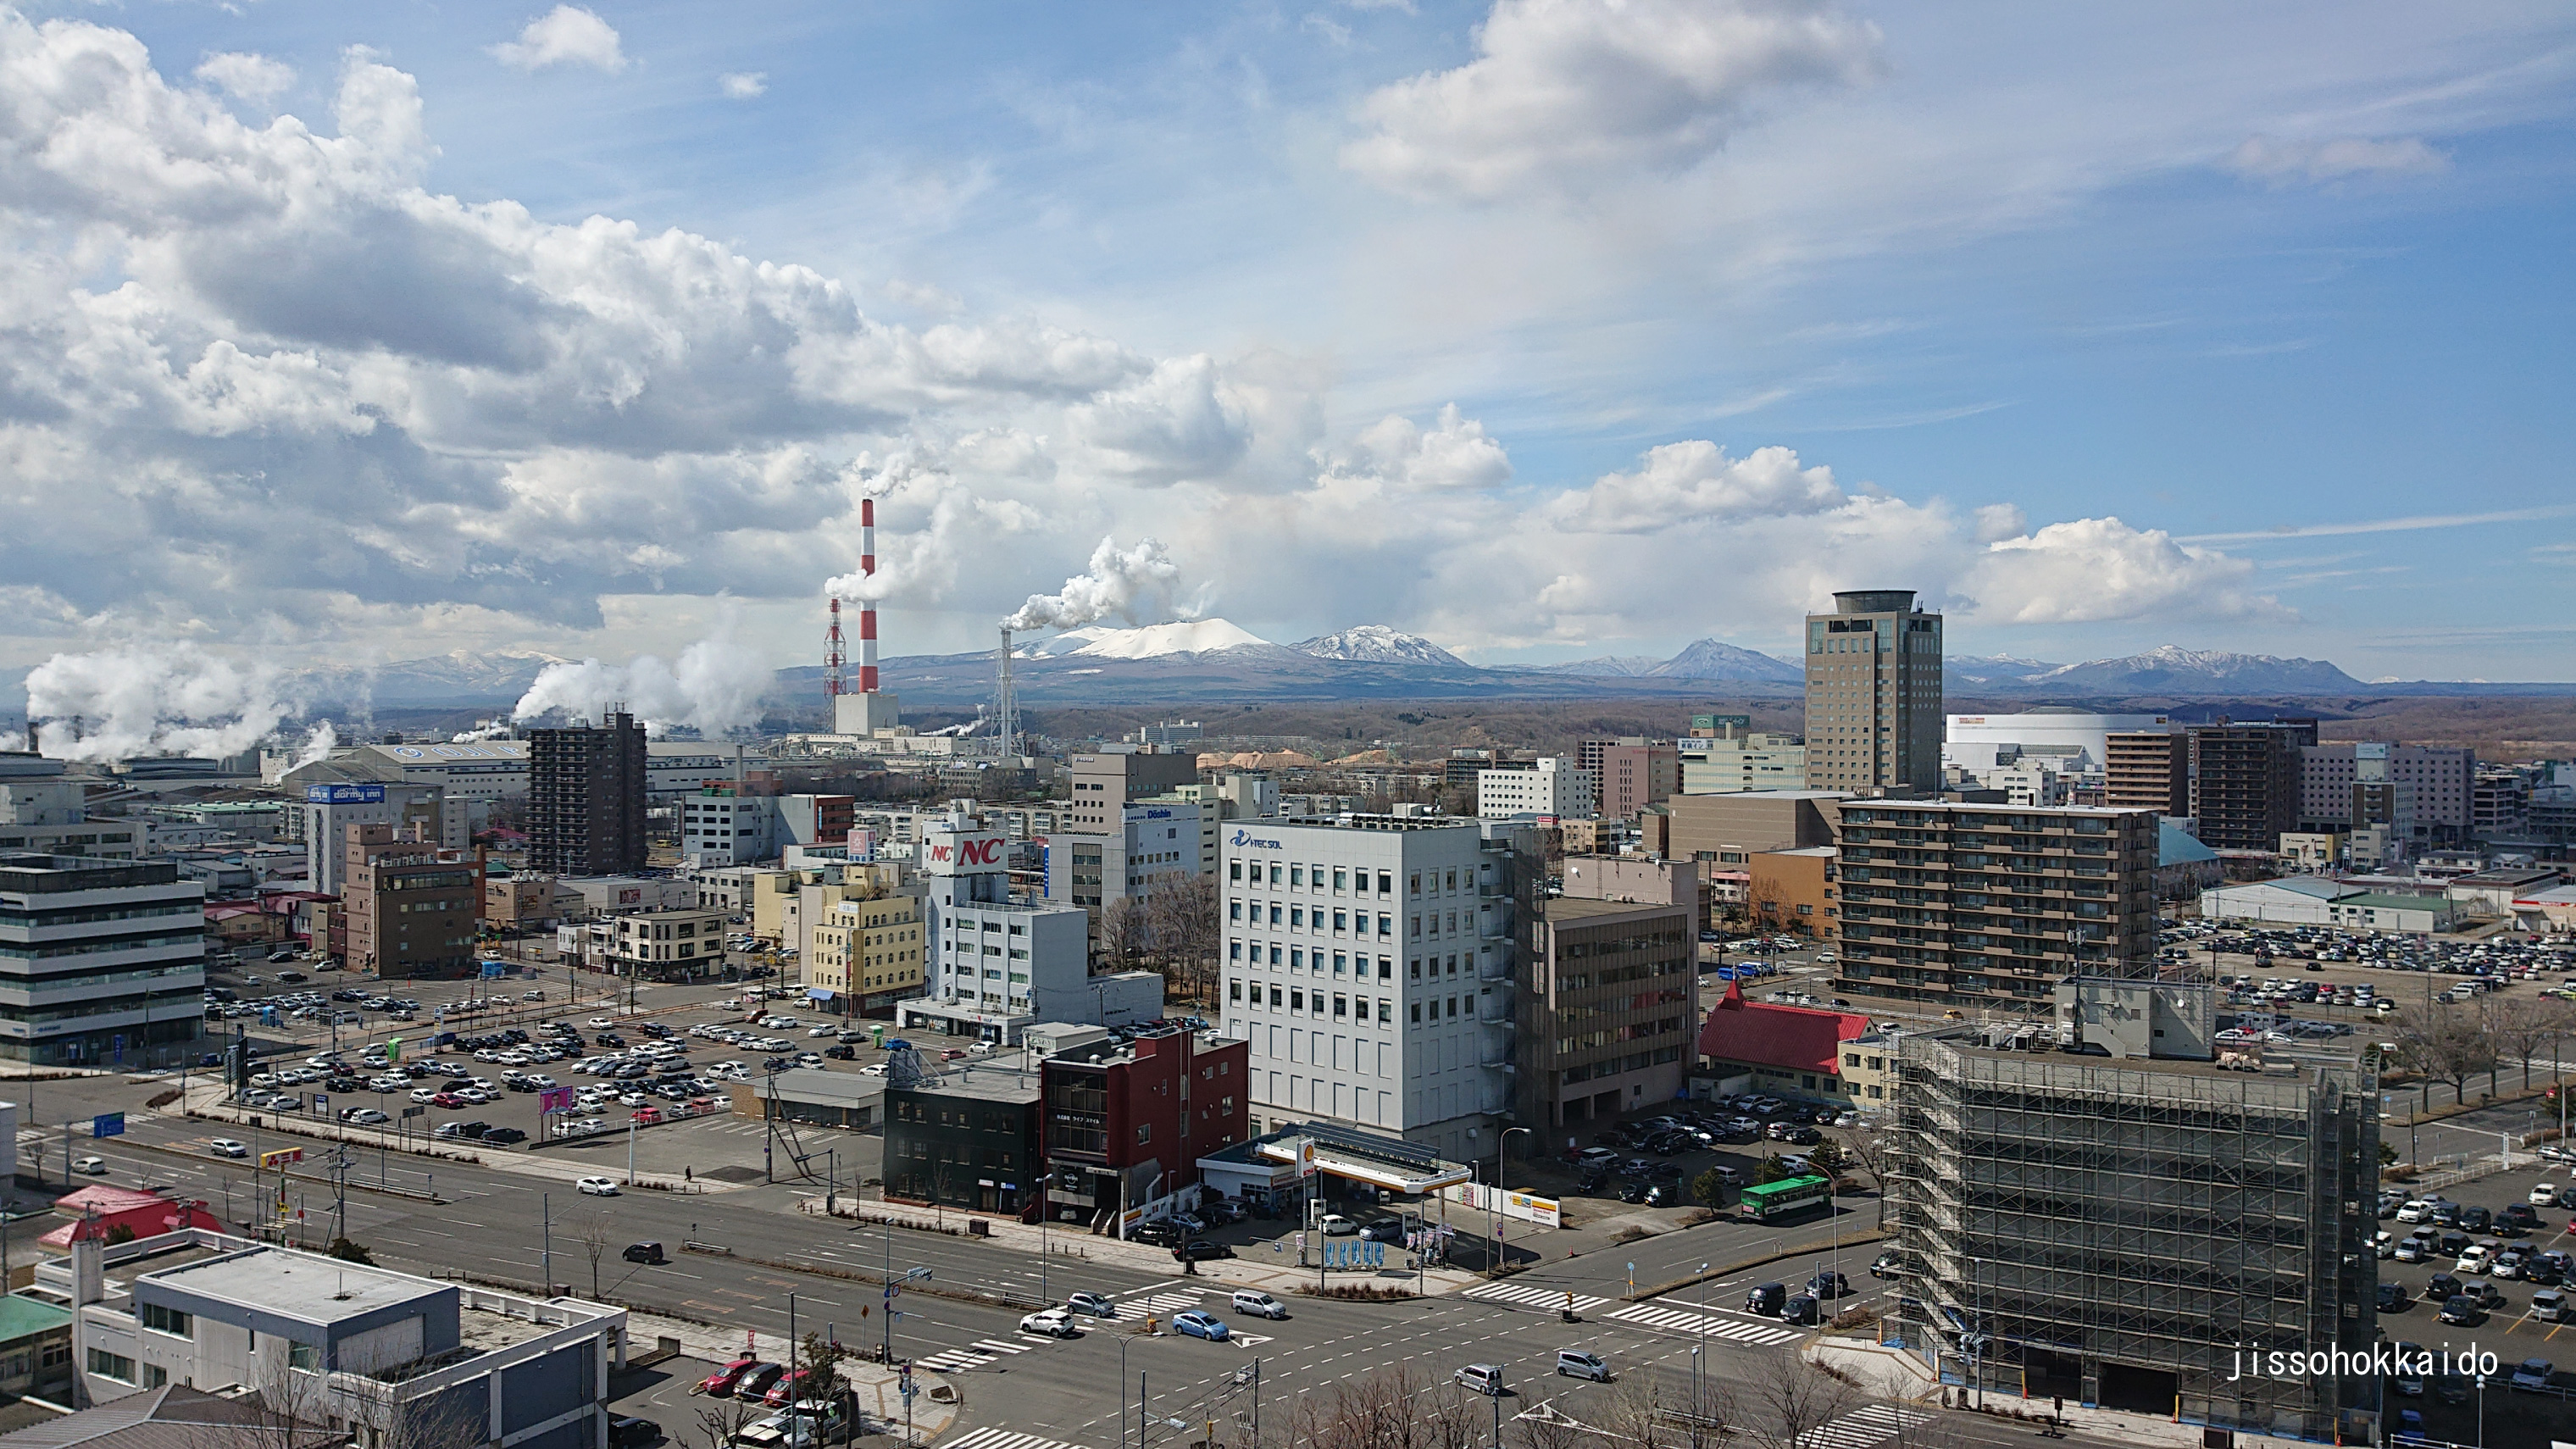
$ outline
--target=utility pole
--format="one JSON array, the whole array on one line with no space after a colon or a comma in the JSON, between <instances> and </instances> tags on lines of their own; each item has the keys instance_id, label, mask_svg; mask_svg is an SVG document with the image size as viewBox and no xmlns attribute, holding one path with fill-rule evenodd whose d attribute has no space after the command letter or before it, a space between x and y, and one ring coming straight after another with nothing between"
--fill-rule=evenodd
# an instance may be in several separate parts
<instances>
[{"instance_id":1,"label":"utility pole","mask_svg":"<svg viewBox=\"0 0 2576 1449\"><path fill-rule=\"evenodd\" d=\"M550 1194L541 1194L541 1216L543 1236L542 1269L545 1282L543 1296L552 1298Z\"/></svg>"}]
</instances>

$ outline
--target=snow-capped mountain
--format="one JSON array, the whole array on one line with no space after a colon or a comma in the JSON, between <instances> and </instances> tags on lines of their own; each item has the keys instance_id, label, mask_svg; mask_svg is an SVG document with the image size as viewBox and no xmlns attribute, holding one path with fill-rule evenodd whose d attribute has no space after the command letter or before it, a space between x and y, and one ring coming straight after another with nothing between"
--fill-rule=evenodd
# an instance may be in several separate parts
<instances>
[{"instance_id":1,"label":"snow-capped mountain","mask_svg":"<svg viewBox=\"0 0 2576 1449\"><path fill-rule=\"evenodd\" d=\"M1702 679L1741 682L1802 683L1804 674L1800 666L1762 653L1707 638L1693 642L1668 660L1646 656L1606 656L1539 667L1540 672L1618 678Z\"/></svg>"},{"instance_id":2,"label":"snow-capped mountain","mask_svg":"<svg viewBox=\"0 0 2576 1449\"><path fill-rule=\"evenodd\" d=\"M1361 625L1287 646L1317 658L1362 662L1466 667L1465 662L1426 639L1382 625Z\"/></svg>"},{"instance_id":3,"label":"snow-capped mountain","mask_svg":"<svg viewBox=\"0 0 2576 1449\"><path fill-rule=\"evenodd\" d=\"M2059 666L2024 676L2018 682L2026 688L2051 691L2123 692L2163 692L2183 694L2303 692L2320 690L2334 692L2364 688L2361 682L2327 661L2188 649L2165 644L2138 655Z\"/></svg>"},{"instance_id":4,"label":"snow-capped mountain","mask_svg":"<svg viewBox=\"0 0 2576 1449\"><path fill-rule=\"evenodd\" d=\"M1042 639L1014 645L1014 658L1045 659L1075 656L1130 660L1231 649L1249 646L1270 647L1269 642L1221 618L1124 628L1094 625L1070 630Z\"/></svg>"},{"instance_id":5,"label":"snow-capped mountain","mask_svg":"<svg viewBox=\"0 0 2576 1449\"><path fill-rule=\"evenodd\" d=\"M1602 656L1533 667L1533 672L1600 677L1627 678L1651 676L1665 661L1652 656L1632 655L1628 656Z\"/></svg>"}]
</instances>

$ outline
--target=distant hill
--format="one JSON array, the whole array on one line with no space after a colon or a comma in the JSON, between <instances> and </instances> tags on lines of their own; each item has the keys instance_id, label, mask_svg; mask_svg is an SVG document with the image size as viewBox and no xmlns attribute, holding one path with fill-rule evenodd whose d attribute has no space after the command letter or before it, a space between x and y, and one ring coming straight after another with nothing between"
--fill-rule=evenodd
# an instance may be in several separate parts
<instances>
[{"instance_id":1,"label":"distant hill","mask_svg":"<svg viewBox=\"0 0 2576 1449\"><path fill-rule=\"evenodd\" d=\"M2364 684L2327 661L2187 649L2166 644L2138 655L2065 665L2043 665L2034 661L1964 660L1944 667L1949 678L1973 681L1980 692L2083 695L2121 694L2244 695L2339 693L2366 690Z\"/></svg>"},{"instance_id":2,"label":"distant hill","mask_svg":"<svg viewBox=\"0 0 2576 1449\"><path fill-rule=\"evenodd\" d=\"M1803 667L1773 656L1710 639L1700 639L1667 660L1647 656L1607 656L1528 668L1527 672L1594 677L1769 683L1803 686Z\"/></svg>"},{"instance_id":3,"label":"distant hill","mask_svg":"<svg viewBox=\"0 0 2576 1449\"><path fill-rule=\"evenodd\" d=\"M1363 625L1297 643L1289 647L1318 658L1357 662L1396 664L1421 664L1457 668L1468 668L1465 662L1427 639L1382 625Z\"/></svg>"}]
</instances>

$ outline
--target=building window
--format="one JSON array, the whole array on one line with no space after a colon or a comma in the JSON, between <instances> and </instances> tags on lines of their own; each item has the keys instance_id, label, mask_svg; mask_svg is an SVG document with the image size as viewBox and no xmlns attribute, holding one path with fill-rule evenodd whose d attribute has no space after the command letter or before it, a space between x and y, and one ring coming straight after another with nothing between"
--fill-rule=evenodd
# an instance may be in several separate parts
<instances>
[{"instance_id":1,"label":"building window","mask_svg":"<svg viewBox=\"0 0 2576 1449\"><path fill-rule=\"evenodd\" d=\"M1135 1135L1135 1139L1138 1144L1145 1144L1149 1142L1151 1126L1147 1123L1138 1125Z\"/></svg>"},{"instance_id":2,"label":"building window","mask_svg":"<svg viewBox=\"0 0 2576 1449\"><path fill-rule=\"evenodd\" d=\"M135 1365L132 1359L93 1347L87 1352L87 1371L92 1375L130 1384L136 1382Z\"/></svg>"},{"instance_id":3,"label":"building window","mask_svg":"<svg viewBox=\"0 0 2576 1449\"><path fill-rule=\"evenodd\" d=\"M192 1315L158 1304L145 1303L140 1305L137 1316L144 1328L181 1337L192 1337Z\"/></svg>"}]
</instances>

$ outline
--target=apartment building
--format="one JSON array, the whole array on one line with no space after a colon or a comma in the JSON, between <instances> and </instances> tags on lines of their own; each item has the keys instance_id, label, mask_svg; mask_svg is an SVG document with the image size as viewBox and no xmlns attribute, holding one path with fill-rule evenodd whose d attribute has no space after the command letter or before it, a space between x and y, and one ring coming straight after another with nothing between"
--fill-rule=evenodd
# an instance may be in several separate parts
<instances>
[{"instance_id":1,"label":"apartment building","mask_svg":"<svg viewBox=\"0 0 2576 1449\"><path fill-rule=\"evenodd\" d=\"M1477 816L1488 819L1505 819L1529 814L1545 818L1586 818L1598 814L1598 781L1569 757L1543 757L1528 769L1497 768L1477 772Z\"/></svg>"},{"instance_id":2,"label":"apartment building","mask_svg":"<svg viewBox=\"0 0 2576 1449\"><path fill-rule=\"evenodd\" d=\"M1333 821L1243 822L1227 832L1223 849L1225 1035L1250 1043L1252 1129L1314 1117L1403 1137L1457 1160L1487 1149L1491 1119L1513 1109L1517 960L1516 895L1527 890L1515 853L1535 854L1535 831L1440 817L1353 816Z\"/></svg>"},{"instance_id":3,"label":"apartment building","mask_svg":"<svg viewBox=\"0 0 2576 1449\"><path fill-rule=\"evenodd\" d=\"M2176 818L2188 816L2190 808L2188 743L2179 729L2153 728L2105 732L2105 805L2115 809L2150 809Z\"/></svg>"},{"instance_id":4,"label":"apartment building","mask_svg":"<svg viewBox=\"0 0 2576 1449\"><path fill-rule=\"evenodd\" d=\"M641 870L648 861L643 809L647 792L647 756L643 727L628 714L614 713L602 725L528 731L530 773L528 862L531 869L566 875L611 875Z\"/></svg>"},{"instance_id":5,"label":"apartment building","mask_svg":"<svg viewBox=\"0 0 2576 1449\"><path fill-rule=\"evenodd\" d=\"M1597 784L1597 811L1605 820L1632 821L1640 810L1668 799L1682 790L1682 753L1675 743L1628 736L1617 740L1587 739L1580 742L1575 758L1578 768L1590 773Z\"/></svg>"},{"instance_id":6,"label":"apartment building","mask_svg":"<svg viewBox=\"0 0 2576 1449\"><path fill-rule=\"evenodd\" d=\"M1806 617L1806 782L1809 787L1863 793L1906 787L1930 793L1940 790L1943 731L1943 616L1918 610L1912 590L1837 591L1834 613Z\"/></svg>"},{"instance_id":7,"label":"apartment building","mask_svg":"<svg viewBox=\"0 0 2576 1449\"><path fill-rule=\"evenodd\" d=\"M1837 807L1836 871L1840 913L1835 991L1946 1005L2028 1006L2045 1001L2058 978L2077 973L2107 975L2151 969L2155 951L2154 880L2158 856L2158 817L2153 811L2078 807L2035 809L1930 801L1854 799Z\"/></svg>"},{"instance_id":8,"label":"apartment building","mask_svg":"<svg viewBox=\"0 0 2576 1449\"><path fill-rule=\"evenodd\" d=\"M924 874L923 929L928 951L923 995L897 1005L900 1025L975 1037L1001 1045L1016 1044L1024 1027L1043 1021L1117 1026L1161 1017L1161 977L1147 971L1092 976L1087 912L1066 904L1020 902L1011 895L1007 866L1009 843L1006 836L959 819L926 833L917 851Z\"/></svg>"},{"instance_id":9,"label":"apartment building","mask_svg":"<svg viewBox=\"0 0 2576 1449\"><path fill-rule=\"evenodd\" d=\"M37 1065L159 1064L173 1054L188 1052L201 1035L205 945L204 886L181 877L173 864L112 861L20 851L0 851L0 1059Z\"/></svg>"},{"instance_id":10,"label":"apartment building","mask_svg":"<svg viewBox=\"0 0 2576 1449\"><path fill-rule=\"evenodd\" d=\"M1047 1212L1056 1220L1079 1222L1123 1233L1146 1203L1181 1192L1199 1181L1199 1160L1249 1140L1248 1045L1243 1040L1173 1029L1127 1041L1097 1040L1047 1056L1039 1066L1044 1102Z\"/></svg>"},{"instance_id":11,"label":"apartment building","mask_svg":"<svg viewBox=\"0 0 2576 1449\"><path fill-rule=\"evenodd\" d=\"M632 911L609 919L608 969L615 974L660 981L685 981L720 973L726 961L727 912L698 906Z\"/></svg>"},{"instance_id":12,"label":"apartment building","mask_svg":"<svg viewBox=\"0 0 2576 1449\"><path fill-rule=\"evenodd\" d=\"M2281 833L2299 828L2301 746L2316 744L2314 721L2195 726L2187 731L2190 800L2197 838L2215 850L2275 851Z\"/></svg>"},{"instance_id":13,"label":"apartment building","mask_svg":"<svg viewBox=\"0 0 2576 1449\"><path fill-rule=\"evenodd\" d=\"M385 824L346 826L342 857L342 910L333 917L335 955L352 971L368 972L382 979L461 977L473 969L483 894L480 868L472 858L415 835L407 839Z\"/></svg>"}]
</instances>

